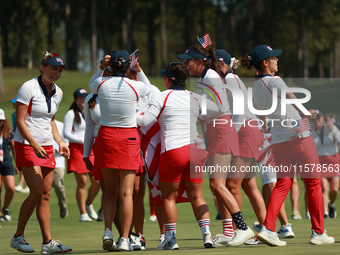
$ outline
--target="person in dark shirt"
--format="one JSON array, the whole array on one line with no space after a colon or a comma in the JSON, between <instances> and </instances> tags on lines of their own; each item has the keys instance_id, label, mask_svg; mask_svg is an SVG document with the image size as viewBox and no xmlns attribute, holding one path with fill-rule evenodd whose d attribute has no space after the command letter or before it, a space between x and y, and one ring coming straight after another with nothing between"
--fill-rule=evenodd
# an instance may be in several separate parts
<instances>
[{"instance_id":1,"label":"person in dark shirt","mask_svg":"<svg viewBox=\"0 0 340 255\"><path fill-rule=\"evenodd\" d=\"M15 157L14 149L14 145L13 138L14 134L7 119L6 119L4 111L0 108L0 181L0 207L1 205L1 186L3 182L5 189L4 203L2 209L0 213L0 221L11 221L12 219L10 213L8 209L11 202L14 196L15 191L14 186L15 188L14 168L12 162L12 158L10 153L11 149L14 157Z\"/></svg>"}]
</instances>

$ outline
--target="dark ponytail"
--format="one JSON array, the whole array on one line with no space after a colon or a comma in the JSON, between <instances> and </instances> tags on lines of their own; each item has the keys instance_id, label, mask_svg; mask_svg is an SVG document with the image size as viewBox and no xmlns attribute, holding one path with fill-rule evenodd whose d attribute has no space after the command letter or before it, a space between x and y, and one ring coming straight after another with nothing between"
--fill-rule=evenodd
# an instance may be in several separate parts
<instances>
[{"instance_id":1,"label":"dark ponytail","mask_svg":"<svg viewBox=\"0 0 340 255\"><path fill-rule=\"evenodd\" d=\"M188 72L186 68L183 64L179 63L175 63L177 64L172 64L169 71L176 79L177 80L171 80L174 86L179 86L186 87L186 85L185 81L188 76Z\"/></svg>"},{"instance_id":2,"label":"dark ponytail","mask_svg":"<svg viewBox=\"0 0 340 255\"><path fill-rule=\"evenodd\" d=\"M241 65L244 69L248 71L252 69L253 66L257 71L263 71L262 67L262 63L256 64L258 65L253 65L252 63L250 54L247 54L245 58L241 60Z\"/></svg>"},{"instance_id":3,"label":"dark ponytail","mask_svg":"<svg viewBox=\"0 0 340 255\"><path fill-rule=\"evenodd\" d=\"M99 94L93 94L92 98L88 101L88 108L91 109L95 108L96 100L96 99L98 95Z\"/></svg>"},{"instance_id":4,"label":"dark ponytail","mask_svg":"<svg viewBox=\"0 0 340 255\"><path fill-rule=\"evenodd\" d=\"M74 116L75 115L74 119L77 124L80 124L81 123L80 114L81 112L76 103L77 102L73 102L70 107L69 110L71 110L71 108L74 112Z\"/></svg>"},{"instance_id":5,"label":"dark ponytail","mask_svg":"<svg viewBox=\"0 0 340 255\"><path fill-rule=\"evenodd\" d=\"M126 74L128 70L128 66L126 66L124 62L126 61L124 59L120 57L121 58L114 59L116 60L111 61L111 65L110 66L112 70L112 74L115 75L118 73L121 73Z\"/></svg>"}]
</instances>

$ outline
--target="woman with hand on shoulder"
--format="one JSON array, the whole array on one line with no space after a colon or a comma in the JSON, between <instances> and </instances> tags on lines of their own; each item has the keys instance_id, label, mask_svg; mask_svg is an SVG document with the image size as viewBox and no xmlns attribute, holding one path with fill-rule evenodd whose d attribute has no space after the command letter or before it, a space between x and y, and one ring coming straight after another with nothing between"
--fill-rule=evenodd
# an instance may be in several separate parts
<instances>
[{"instance_id":1,"label":"woman with hand on shoulder","mask_svg":"<svg viewBox=\"0 0 340 255\"><path fill-rule=\"evenodd\" d=\"M216 169L223 166L229 167L233 158L240 155L239 142L237 133L235 127L231 123L231 114L227 97L229 93L225 85L224 74L221 70L217 61L216 55L212 49L208 50L199 45L193 45L186 50L183 54L176 56L184 61L185 65L188 70L190 75L199 77L197 88L199 94L205 95L210 101L214 100L208 95L215 95L222 105L223 113L214 118L207 118L203 123L203 129L206 134L208 156L207 165L212 166ZM236 246L243 243L254 235L253 231L246 225L239 207L234 197L226 187L227 172L216 172L209 174L210 188L216 197L216 201L222 218L223 230L222 235L218 235L214 240L217 246L223 245ZM234 232L232 223L233 219L236 225L236 231ZM230 214L232 218L228 218Z\"/></svg>"},{"instance_id":2,"label":"woman with hand on shoulder","mask_svg":"<svg viewBox=\"0 0 340 255\"><path fill-rule=\"evenodd\" d=\"M24 230L29 219L35 208L42 235L43 242L41 250L42 254L65 252L72 251L71 247L64 246L52 239L50 231L50 211L49 206L50 190L53 182L55 163L53 147L53 138L59 145L59 153L65 157L70 157L69 149L63 141L58 132L55 122L55 116L62 98L62 91L55 83L60 77L65 66L61 57L56 53L45 52L40 67L41 75L24 83L19 90L17 96L17 117L16 121L17 127L14 138L17 161L17 166L23 173L27 184L30 189L30 194L23 203L20 210L16 233L12 239L10 246L22 252L34 252L34 249L26 242L24 235Z\"/></svg>"},{"instance_id":3,"label":"woman with hand on shoulder","mask_svg":"<svg viewBox=\"0 0 340 255\"><path fill-rule=\"evenodd\" d=\"M334 238L327 235L324 229L324 219L322 202L321 183L320 173L312 172L311 166L319 164L318 154L308 128L309 124L308 120L306 116L316 117L315 109L303 112L295 105L287 104L285 116L281 114L281 90L288 88L284 81L278 76L273 76L278 70L278 60L277 56L281 55L282 50L274 50L270 47L266 45L258 45L246 57L242 62L242 66L247 70L255 67L257 75L255 76L256 80L253 85L253 96L254 108L258 110L267 110L273 105L273 93L277 91L277 108L273 113L266 115L270 119L279 120L271 127L270 132L272 135L272 150L276 166L284 166L289 169L296 164L297 169L305 169L300 174L304 181L306 187L308 206L310 211L312 227L312 234L309 242L316 245L321 244L329 244L334 243ZM277 182L271 194L268 205L265 221L261 230L257 237L261 241L273 246L285 246L286 242L279 240L277 233L275 231L277 216L284 201L291 187L294 176L294 170L289 171L291 172L277 171ZM259 116L263 124L263 132L269 133L266 120L266 116ZM286 92L286 98L291 99L296 99L295 95L291 92ZM281 121L285 121L285 125L281 125Z\"/></svg>"},{"instance_id":4,"label":"woman with hand on shoulder","mask_svg":"<svg viewBox=\"0 0 340 255\"><path fill-rule=\"evenodd\" d=\"M94 154L91 152L90 156L83 160L85 126L84 111L84 102L88 92L84 89L78 89L73 92L74 100L69 110L65 115L64 120L64 137L69 140L70 154L70 158L67 159L67 172L69 173L73 172L77 182L76 195L77 202L80 213L79 221L84 222L88 222L94 219L96 220L98 216L93 207L92 203L99 191L100 187L99 182L95 180L92 176L90 176L91 186L89 187L87 200L86 197L86 190L88 177L86 176L91 172L86 168L85 160L94 160Z\"/></svg>"},{"instance_id":5,"label":"woman with hand on shoulder","mask_svg":"<svg viewBox=\"0 0 340 255\"><path fill-rule=\"evenodd\" d=\"M205 248L210 248L214 247L210 231L210 220L208 207L203 197L202 188L203 176L203 172L195 173L195 166L202 167L206 161L197 163L192 161L194 153L197 149L197 144L198 134L196 126L197 119L201 110L201 97L193 94L185 89L185 81L187 77L187 71L184 65L179 62L171 62L167 68L160 71L163 76L163 80L166 91L164 91L154 98L149 108L143 113L137 115L138 125L144 127L149 125L158 119L161 132L161 154L159 166L159 179L162 196L163 206L163 217L166 234L165 239L161 244L157 246L157 250L170 250L179 249L176 239L176 227L177 215L176 202L181 182L183 182L196 219L201 229ZM222 112L221 107L217 108L214 104L209 102L207 112L213 112L215 117Z\"/></svg>"}]
</instances>

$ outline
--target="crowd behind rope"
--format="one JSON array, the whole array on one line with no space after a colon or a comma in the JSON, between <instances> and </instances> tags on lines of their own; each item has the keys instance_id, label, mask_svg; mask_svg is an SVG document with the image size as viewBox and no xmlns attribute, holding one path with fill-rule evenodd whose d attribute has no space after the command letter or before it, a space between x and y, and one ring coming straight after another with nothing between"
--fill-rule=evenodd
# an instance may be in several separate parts
<instances>
[{"instance_id":1,"label":"crowd behind rope","mask_svg":"<svg viewBox=\"0 0 340 255\"><path fill-rule=\"evenodd\" d=\"M4 113L0 108L0 170L6 193L0 220L10 221L11 217L8 209L14 194L14 169L11 164L10 147L16 163L16 167L22 172L30 191L20 210L17 229L11 241L11 247L23 252L35 252L23 235L28 220L35 208L42 233L42 242L41 252L45 254L72 251L71 247L63 245L52 239L49 224L49 195L52 183L58 197L61 218L67 217L68 213L63 184L64 166L56 165L57 155L67 158L67 173L73 172L77 183L76 196L81 221L104 220L104 233L102 237L102 249L109 251L129 251L146 249L143 227L145 217L143 199L147 181L150 193L150 205L154 209L160 231L158 250L174 250L179 248L176 238L177 210L176 203L189 202L202 234L203 246L209 248L230 246L267 244L273 246L283 246L287 243L281 239L295 237L294 232L286 214L284 201L294 181L294 171L267 171L271 168L293 165L308 167L314 164L339 165L340 132L330 119L319 111L312 109L307 117L296 105L288 105L286 117L280 115L280 106L269 116L257 116L247 109L243 115L233 115L233 95L223 84L232 86L246 97L247 93L244 83L234 72L240 62L223 49L207 49L199 45L192 45L176 57L183 62L172 62L160 71L165 88L162 92L150 83L138 62L131 66L129 53L123 50L114 50L111 55L106 55L89 82L90 94L83 87L74 91L74 101L61 124L54 119L63 95L61 89L55 84L66 67L58 54L45 52L40 67L41 75L23 84L16 97L16 129L14 137ZM334 243L334 238L328 235L324 229L324 217L336 218L335 203L339 186L339 172L325 173L307 171L300 174L306 186L308 210L312 223L310 243L316 245ZM257 45L241 62L246 71L255 68L256 74L253 90L254 107L262 111L271 107L273 99L271 91L275 88L280 91L288 86L275 74L278 70L278 56L282 54L282 50L274 50L266 45ZM219 166L230 167L236 171L216 171L208 173L209 183L222 224L221 233L213 238L210 229L210 213L202 193L203 171L196 171L206 167L215 168ZM247 225L241 211L242 205L241 186L249 199L258 221L253 224L253 230ZM269 118L296 120L300 129L289 126L270 126ZM262 195L256 184L256 171L242 171L261 165ZM189 76L198 77L197 91L186 90L186 82ZM101 206L97 215L92 204L100 188L102 192ZM225 125L214 127L215 119L246 124L241 126ZM258 119L264 123L261 128L249 123ZM120 236L115 240L112 229L113 222ZM201 124L205 139L197 131L197 121ZM86 185L89 177L91 185L86 196ZM297 99L293 93L287 93L286 98ZM280 221L280 228L276 232L276 216ZM313 125L309 127L308 117L312 119ZM299 219L294 210L292 219ZM328 185L330 185L330 196L328 201Z\"/></svg>"}]
</instances>

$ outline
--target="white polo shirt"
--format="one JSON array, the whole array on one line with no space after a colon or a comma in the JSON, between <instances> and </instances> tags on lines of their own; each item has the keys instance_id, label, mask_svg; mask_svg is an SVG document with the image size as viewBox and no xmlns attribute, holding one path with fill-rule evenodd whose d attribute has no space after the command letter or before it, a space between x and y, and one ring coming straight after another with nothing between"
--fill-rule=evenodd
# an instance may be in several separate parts
<instances>
[{"instance_id":1,"label":"white polo shirt","mask_svg":"<svg viewBox=\"0 0 340 255\"><path fill-rule=\"evenodd\" d=\"M98 94L101 116L100 121L100 125L114 127L124 127L126 128L137 127L135 115L137 108L138 100L147 93L147 89L146 85L142 82L138 81L134 81L125 77L113 76L108 79L100 77L95 80L93 84L93 88L94 92Z\"/></svg>"},{"instance_id":2,"label":"white polo shirt","mask_svg":"<svg viewBox=\"0 0 340 255\"><path fill-rule=\"evenodd\" d=\"M340 132L338 128L334 125L333 124L333 129L331 132L324 123L324 125L322 131L323 132L319 135L317 132L314 124L312 124L311 127L311 135L313 139L319 156L332 156L339 152L338 145L339 143L340 145Z\"/></svg>"},{"instance_id":3,"label":"white polo shirt","mask_svg":"<svg viewBox=\"0 0 340 255\"><path fill-rule=\"evenodd\" d=\"M85 121L81 113L78 113L80 118L80 123L75 122L75 114L73 109L71 109L65 114L64 119L64 137L69 140L70 143L77 143L84 144L85 126Z\"/></svg>"},{"instance_id":4,"label":"white polo shirt","mask_svg":"<svg viewBox=\"0 0 340 255\"><path fill-rule=\"evenodd\" d=\"M51 98L47 98L44 93L43 88L46 89L39 77L36 77L26 82L22 85L18 91L17 97L17 101L28 106L28 111L25 120L27 126L30 133L40 146L46 146L53 145L53 138L51 124L51 118L55 115L57 111L63 95L62 91L55 83L52 88ZM29 144L22 136L18 129L16 129L14 140L15 141L20 143Z\"/></svg>"},{"instance_id":5,"label":"white polo shirt","mask_svg":"<svg viewBox=\"0 0 340 255\"><path fill-rule=\"evenodd\" d=\"M201 96L190 92L186 90L178 90L168 89L168 90L161 92L152 102L148 110L143 114L137 114L137 121L139 126L147 126L153 123L154 120L158 118L161 131L161 153L188 145L197 141L198 133L196 124L201 110ZM207 102L207 116L211 118L211 117L220 115L222 111L211 101Z\"/></svg>"},{"instance_id":6,"label":"white polo shirt","mask_svg":"<svg viewBox=\"0 0 340 255\"><path fill-rule=\"evenodd\" d=\"M244 120L255 119L257 118L255 114L254 114L249 110L247 102L248 94L247 88L245 86L241 79L235 74L229 71L225 77L228 86L232 86L236 88L241 90L244 96L244 115L237 115L233 114L233 96L231 92L229 92L228 97L228 101L229 105L232 115L232 120L237 131L239 131L243 124L241 124Z\"/></svg>"},{"instance_id":7,"label":"white polo shirt","mask_svg":"<svg viewBox=\"0 0 340 255\"><path fill-rule=\"evenodd\" d=\"M252 87L253 89L253 99L255 108L261 110L267 110L271 108L273 99L272 94L273 88L276 87L278 92L278 101L276 109L273 113L267 116L269 120L272 119L277 119L271 129L272 139L272 144L281 143L287 141L294 137L296 137L296 133L293 127L294 125L292 121L302 119L299 113L291 104L287 105L286 115L284 116L281 115L281 88L287 88L287 86L283 80L278 76L265 76L256 80ZM304 138L310 135L310 131L306 131L301 133ZM285 126L281 125L281 120L285 120ZM286 126L291 126L291 127L284 127Z\"/></svg>"},{"instance_id":8,"label":"white polo shirt","mask_svg":"<svg viewBox=\"0 0 340 255\"><path fill-rule=\"evenodd\" d=\"M208 100L213 101L212 97L217 98L220 102L223 110L223 114L221 114L221 116L226 115L230 115L231 114L228 101L227 94L227 90L224 85L223 81L219 74L215 71L211 69L205 69L203 72L202 76L199 80L197 86L197 92L200 96L205 94ZM215 118L208 118L206 119L207 123L210 123Z\"/></svg>"},{"instance_id":9,"label":"white polo shirt","mask_svg":"<svg viewBox=\"0 0 340 255\"><path fill-rule=\"evenodd\" d=\"M84 142L84 150L83 157L89 157L91 153L93 147L94 139L98 136L98 132L100 127L100 116L101 118L98 96L96 97L95 102L95 107L91 109L89 109L89 105L88 104L89 100L93 97L94 93L90 93L86 98L84 104L85 123L86 123Z\"/></svg>"}]
</instances>

